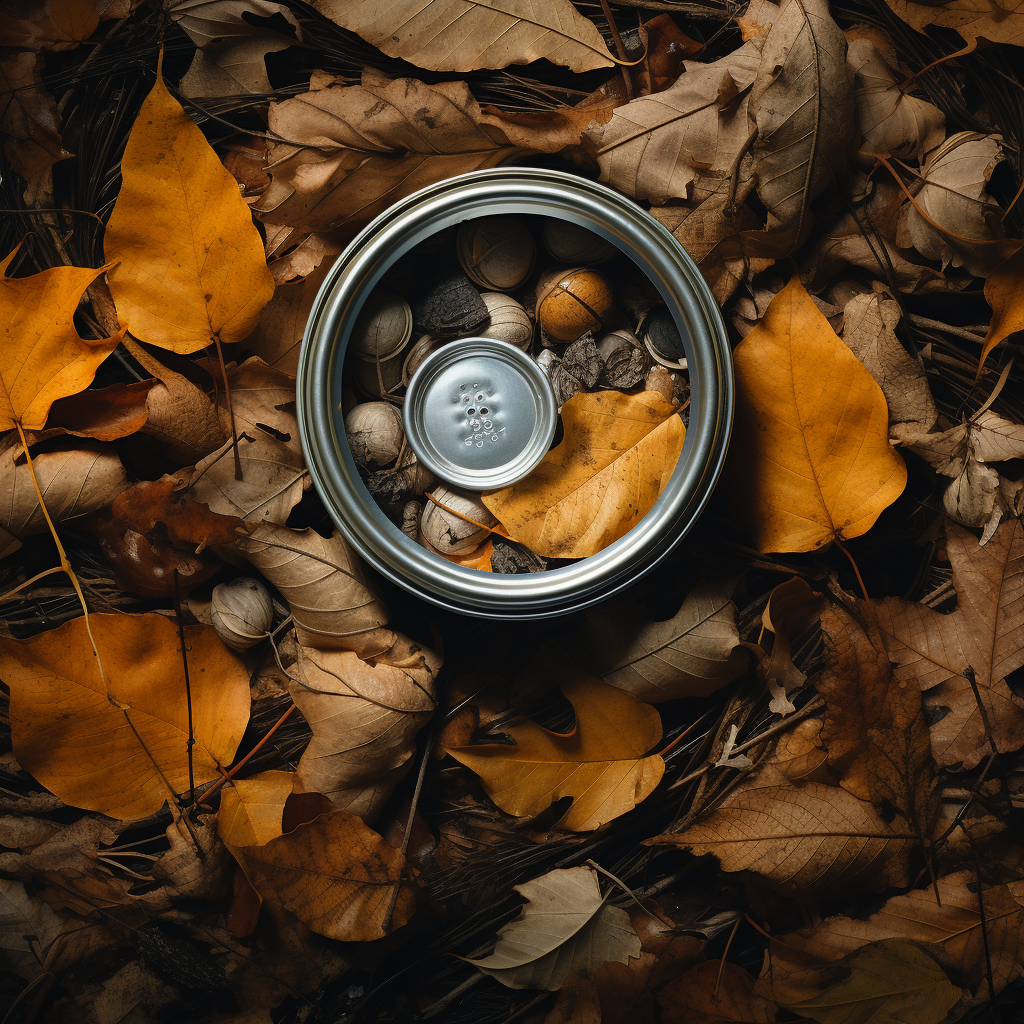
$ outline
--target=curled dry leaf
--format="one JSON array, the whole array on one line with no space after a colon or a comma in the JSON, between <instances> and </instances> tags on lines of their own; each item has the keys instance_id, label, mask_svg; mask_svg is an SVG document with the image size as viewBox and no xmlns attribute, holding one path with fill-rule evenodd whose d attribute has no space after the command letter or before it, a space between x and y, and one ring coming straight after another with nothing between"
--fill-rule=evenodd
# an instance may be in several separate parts
<instances>
[{"instance_id":1,"label":"curled dry leaf","mask_svg":"<svg viewBox=\"0 0 1024 1024\"><path fill-rule=\"evenodd\" d=\"M735 582L700 582L688 593L678 612L668 620L651 621L643 605L629 594L612 599L587 611L576 629L558 643L565 658L606 682L650 704L682 697L708 695L743 673L749 660L740 646L734 607L730 597Z\"/></svg>"},{"instance_id":2,"label":"curled dry leaf","mask_svg":"<svg viewBox=\"0 0 1024 1024\"><path fill-rule=\"evenodd\" d=\"M579 558L593 555L624 535L651 508L677 466L686 430L673 405L655 391L632 395L611 391L576 395L562 406L564 438L526 478L504 489L483 495L483 502L513 538L545 558Z\"/></svg>"},{"instance_id":3,"label":"curled dry leaf","mask_svg":"<svg viewBox=\"0 0 1024 1024\"><path fill-rule=\"evenodd\" d=\"M559 989L570 974L591 974L604 963L612 961L626 964L641 954L641 942L624 910L609 905L601 894L597 872L587 865L564 869L556 869L513 888L528 900L519 916L501 929L494 951L484 959L467 961L479 970L512 989L537 988L553 991Z\"/></svg>"},{"instance_id":4,"label":"curled dry leaf","mask_svg":"<svg viewBox=\"0 0 1024 1024\"><path fill-rule=\"evenodd\" d=\"M156 614L134 616L93 613L88 620L102 657L105 678L101 678L84 618L76 618L28 640L0 639L0 672L10 687L13 746L20 765L66 803L127 820L143 818L189 787L189 718L181 647L174 621ZM185 627L194 731L194 778L197 785L217 777L219 765L230 764L249 718L249 670L206 626Z\"/></svg>"},{"instance_id":5,"label":"curled dry leaf","mask_svg":"<svg viewBox=\"0 0 1024 1024\"><path fill-rule=\"evenodd\" d=\"M383 937L385 917L397 885L399 889L392 921L392 929L403 926L412 914L414 889L401 880L406 859L357 817L343 810L328 811L281 834L284 805L291 788L292 772L268 772L226 790L218 816L218 832L262 900L290 912L311 929L327 937L347 941L369 941Z\"/></svg>"},{"instance_id":6,"label":"curled dry leaf","mask_svg":"<svg viewBox=\"0 0 1024 1024\"><path fill-rule=\"evenodd\" d=\"M1021 247L996 266L987 276L984 285L984 295L992 310L992 314L979 362L979 375L988 355L997 344L1016 332L1024 330L1024 301L1022 297L1021 281L1024 276L1024 247Z\"/></svg>"},{"instance_id":7,"label":"curled dry leaf","mask_svg":"<svg viewBox=\"0 0 1024 1024\"><path fill-rule=\"evenodd\" d=\"M559 675L561 691L576 711L576 724L570 733L556 734L526 719L507 730L515 744L486 744L445 747L445 751L479 775L489 797L506 813L522 816L536 816L561 797L572 796L573 804L558 821L561 827L575 831L592 830L633 808L653 791L664 773L664 761L656 754L647 754L663 735L659 713L626 693L567 667Z\"/></svg>"},{"instance_id":8,"label":"curled dry leaf","mask_svg":"<svg viewBox=\"0 0 1024 1024\"><path fill-rule=\"evenodd\" d=\"M862 137L858 156L869 166L873 165L877 154L921 161L927 153L943 142L945 134L945 118L943 112L932 104L906 93L880 53L868 38L857 38L849 43L847 59L854 76L854 93L858 128Z\"/></svg>"},{"instance_id":9,"label":"curled dry leaf","mask_svg":"<svg viewBox=\"0 0 1024 1024\"><path fill-rule=\"evenodd\" d=\"M0 366L0 430L13 429L18 425L27 430L38 430L44 427L52 402L85 390L92 381L99 366L119 343L124 329L110 338L88 341L80 338L72 317L86 288L108 268L93 269L64 266L51 268L38 274L17 278L7 276L17 252L16 248L0 264L0 322L3 332L4 358Z\"/></svg>"},{"instance_id":10,"label":"curled dry leaf","mask_svg":"<svg viewBox=\"0 0 1024 1024\"><path fill-rule=\"evenodd\" d=\"M47 510L55 523L79 519L108 505L127 485L126 474L116 454L107 448L84 448L66 452L47 452L34 456L33 464ZM18 443L14 443L0 454L0 559L18 549L23 537L46 532L48 529L24 455Z\"/></svg>"},{"instance_id":11,"label":"curled dry leaf","mask_svg":"<svg viewBox=\"0 0 1024 1024\"><path fill-rule=\"evenodd\" d=\"M725 471L735 503L761 551L811 551L837 540L860 536L872 526L880 513L902 493L907 478L903 459L888 444L888 411L883 394L871 375L839 338L795 276L772 301L763 320L736 348L737 407L732 455Z\"/></svg>"},{"instance_id":12,"label":"curled dry leaf","mask_svg":"<svg viewBox=\"0 0 1024 1024\"><path fill-rule=\"evenodd\" d=\"M895 677L869 605L860 606L863 624L842 606L827 606L821 617L827 655L826 669L815 679L815 686L827 701L827 713L819 736L827 749L829 764L839 773L842 786L862 799L870 800L884 817L898 816L893 827L907 826L923 843L931 840L939 809L939 795L928 730L918 685Z\"/></svg>"},{"instance_id":13,"label":"curled dry leaf","mask_svg":"<svg viewBox=\"0 0 1024 1024\"><path fill-rule=\"evenodd\" d=\"M108 441L127 436L140 430L146 425L149 415L148 404L150 392L161 384L155 379L128 384L116 384L103 388L86 390L78 394L57 400L51 407L46 423L46 430L53 430L76 436Z\"/></svg>"},{"instance_id":14,"label":"curled dry leaf","mask_svg":"<svg viewBox=\"0 0 1024 1024\"><path fill-rule=\"evenodd\" d=\"M1022 975L1021 956L1024 948L1024 888L1019 882L986 886L979 897L977 881L972 868L938 878L935 884L891 898L865 921L837 915L814 927L787 934L771 945L774 973L783 978L812 966L815 961L831 963L872 942L885 939L904 939L927 944L933 950L941 950L944 965L954 965L959 977L969 984L976 998L989 999L987 974L990 963L995 995Z\"/></svg>"},{"instance_id":15,"label":"curled dry leaf","mask_svg":"<svg viewBox=\"0 0 1024 1024\"><path fill-rule=\"evenodd\" d=\"M759 667L759 676L764 678L773 696L771 709L774 713L787 714L795 710L787 695L801 687L807 678L792 662L792 642L813 627L820 618L821 600L804 580L798 577L794 577L772 589L762 615L762 632L757 645L766 652Z\"/></svg>"},{"instance_id":16,"label":"curled dry leaf","mask_svg":"<svg viewBox=\"0 0 1024 1024\"><path fill-rule=\"evenodd\" d=\"M1024 664L1024 648L1021 643L1021 616L1024 609L1024 526L1016 518L1002 524L984 547L970 532L952 523L947 526L947 550L952 566L958 606L952 614L942 614L920 604L889 597L874 604L887 654L896 665L897 680L920 687L931 724L931 745L936 760L942 765L972 769L993 747L1003 753L1019 749L1024 742L1024 702L1010 690L1005 677ZM974 694L972 679L981 701L981 708Z\"/></svg>"},{"instance_id":17,"label":"curled dry leaf","mask_svg":"<svg viewBox=\"0 0 1024 1024\"><path fill-rule=\"evenodd\" d=\"M846 39L830 16L826 0L789 0L774 19L764 39L761 62L749 98L750 117L758 132L751 152L759 197L768 211L767 230L760 244L775 257L791 252L804 240L811 224L810 205L818 195L847 174L847 147L855 131L852 94L852 77L846 64Z\"/></svg>"},{"instance_id":18,"label":"curled dry leaf","mask_svg":"<svg viewBox=\"0 0 1024 1024\"><path fill-rule=\"evenodd\" d=\"M196 352L218 340L224 343L241 341L250 333L273 292L273 281L264 258L262 241L236 183L196 125L168 92L158 69L156 83L140 109L121 161L122 185L104 233L104 253L117 265L107 276L117 310L137 339L183 354Z\"/></svg>"},{"instance_id":19,"label":"curled dry leaf","mask_svg":"<svg viewBox=\"0 0 1024 1024\"><path fill-rule=\"evenodd\" d=\"M787 991L777 989L774 993L780 1004L794 1012L824 1024L844 1024L852 1020L872 1021L876 1024L939 1024L960 997L961 990L953 986L938 963L915 943L899 939L888 939L866 945L838 963L832 981L815 994L804 998L787 998Z\"/></svg>"},{"instance_id":20,"label":"curled dry leaf","mask_svg":"<svg viewBox=\"0 0 1024 1024\"><path fill-rule=\"evenodd\" d=\"M853 296L844 306L843 340L868 370L879 385L887 402L891 434L905 436L910 433L927 433L934 425L938 417L938 412L922 365L909 354L896 336L894 330L900 319L900 306L878 282L874 282L873 291Z\"/></svg>"},{"instance_id":21,"label":"curled dry leaf","mask_svg":"<svg viewBox=\"0 0 1024 1024\"><path fill-rule=\"evenodd\" d=\"M300 646L290 693L314 733L296 768L295 792L324 794L342 808L371 821L409 767L415 751L415 734L429 719L436 707L435 680L441 662L436 654L399 635L390 649L366 662L350 651L326 651Z\"/></svg>"},{"instance_id":22,"label":"curled dry leaf","mask_svg":"<svg viewBox=\"0 0 1024 1024\"><path fill-rule=\"evenodd\" d=\"M283 523L310 483L302 454L294 408L294 379L254 357L229 372L227 377L238 438L238 454L242 469L242 480L236 479L231 441L195 465L189 481L193 497L216 513L254 522ZM226 398L222 392L219 405L222 416L227 419Z\"/></svg>"},{"instance_id":23,"label":"curled dry leaf","mask_svg":"<svg viewBox=\"0 0 1024 1024\"><path fill-rule=\"evenodd\" d=\"M897 242L904 247L913 246L924 258L940 261L943 268L963 266L971 275L984 276L1019 247L1020 242L1005 239L1002 224L1002 210L986 191L991 174L1003 156L1000 136L960 132L949 137L929 155L919 178L911 187L915 202L905 201L897 226Z\"/></svg>"},{"instance_id":24,"label":"curled dry leaf","mask_svg":"<svg viewBox=\"0 0 1024 1024\"><path fill-rule=\"evenodd\" d=\"M218 836L216 815L210 814L198 814L186 825L180 816L168 825L164 833L171 847L153 865L151 872L153 877L163 881L176 899L221 900L230 889L230 876L234 862Z\"/></svg>"},{"instance_id":25,"label":"curled dry leaf","mask_svg":"<svg viewBox=\"0 0 1024 1024\"><path fill-rule=\"evenodd\" d=\"M346 29L353 31L391 57L398 57L427 70L465 72L487 68L496 69L544 58L579 72L615 66L594 23L583 17L569 0L548 0L542 5L514 0L427 0L392 0L384 7L375 0L314 0L314 8Z\"/></svg>"},{"instance_id":26,"label":"curled dry leaf","mask_svg":"<svg viewBox=\"0 0 1024 1024\"><path fill-rule=\"evenodd\" d=\"M608 124L588 130L583 142L600 167L600 179L635 199L661 204L675 198L691 199L691 183L707 169L722 175L730 169L749 132L743 104L743 118L736 117L736 98L751 86L758 71L760 40L747 43L732 53L710 64L685 62L686 69L672 86L662 91L635 99L614 111Z\"/></svg>"},{"instance_id":27,"label":"curled dry leaf","mask_svg":"<svg viewBox=\"0 0 1024 1024\"><path fill-rule=\"evenodd\" d=\"M360 564L343 538L336 532L328 539L311 529L299 530L263 524L247 538L237 540L235 548L279 590L289 604L299 644L320 649L337 648L354 651L359 657L369 659L386 653L396 643L397 635L386 627L388 615L382 604L366 585Z\"/></svg>"},{"instance_id":28,"label":"curled dry leaf","mask_svg":"<svg viewBox=\"0 0 1024 1024\"><path fill-rule=\"evenodd\" d=\"M677 846L698 855L714 854L725 872L750 871L762 877L782 895L808 898L854 891L859 887L882 888L906 884L913 834L888 825L869 802L859 799L843 789L810 781L796 786L770 765L733 792L720 807L681 832L666 834L647 841L651 844Z\"/></svg>"}]
</instances>

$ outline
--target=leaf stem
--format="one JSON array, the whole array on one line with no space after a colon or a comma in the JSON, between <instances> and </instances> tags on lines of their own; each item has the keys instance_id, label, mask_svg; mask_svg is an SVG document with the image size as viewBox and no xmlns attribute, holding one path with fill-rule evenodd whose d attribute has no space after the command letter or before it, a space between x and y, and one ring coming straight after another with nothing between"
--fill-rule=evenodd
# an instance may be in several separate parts
<instances>
[{"instance_id":1,"label":"leaf stem","mask_svg":"<svg viewBox=\"0 0 1024 1024\"><path fill-rule=\"evenodd\" d=\"M238 445L238 441L229 383L227 377L221 342L218 334L214 334L213 338L225 389L225 399L229 416L232 439L232 447L234 459L234 474L236 480L242 480L243 476Z\"/></svg>"},{"instance_id":2,"label":"leaf stem","mask_svg":"<svg viewBox=\"0 0 1024 1024\"><path fill-rule=\"evenodd\" d=\"M852 567L865 601L871 601L855 560L848 550L836 536L834 542L839 550L844 554L849 561Z\"/></svg>"}]
</instances>

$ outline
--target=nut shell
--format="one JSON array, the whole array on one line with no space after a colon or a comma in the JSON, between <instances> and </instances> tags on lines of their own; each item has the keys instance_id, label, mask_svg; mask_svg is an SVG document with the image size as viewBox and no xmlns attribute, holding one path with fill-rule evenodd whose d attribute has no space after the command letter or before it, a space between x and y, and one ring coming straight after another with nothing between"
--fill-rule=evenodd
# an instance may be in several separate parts
<instances>
[{"instance_id":1,"label":"nut shell","mask_svg":"<svg viewBox=\"0 0 1024 1024\"><path fill-rule=\"evenodd\" d=\"M597 271L584 267L551 270L541 277L537 290L536 314L539 324L548 335L558 341L573 342L587 331L598 332L603 328L613 307L613 294L609 282Z\"/></svg>"},{"instance_id":2,"label":"nut shell","mask_svg":"<svg viewBox=\"0 0 1024 1024\"><path fill-rule=\"evenodd\" d=\"M352 353L372 362L379 358L383 360L395 355L407 344L412 332L412 313L409 303L388 289L378 286L371 293L364 303L353 327L349 347Z\"/></svg>"},{"instance_id":3,"label":"nut shell","mask_svg":"<svg viewBox=\"0 0 1024 1024\"><path fill-rule=\"evenodd\" d=\"M422 335L409 350L403 362L401 382L403 386L408 386L416 370L429 355L443 344L445 340L435 338L430 335Z\"/></svg>"},{"instance_id":4,"label":"nut shell","mask_svg":"<svg viewBox=\"0 0 1024 1024\"><path fill-rule=\"evenodd\" d=\"M684 345L675 321L670 312L663 306L654 306L641 322L641 332L645 346L650 354L658 363L671 369L686 369L687 363Z\"/></svg>"},{"instance_id":5,"label":"nut shell","mask_svg":"<svg viewBox=\"0 0 1024 1024\"><path fill-rule=\"evenodd\" d=\"M491 319L486 329L480 331L478 336L508 342L524 350L528 350L532 341L534 330L534 324L527 311L522 305L509 296L499 292L486 292L481 295Z\"/></svg>"},{"instance_id":6,"label":"nut shell","mask_svg":"<svg viewBox=\"0 0 1024 1024\"><path fill-rule=\"evenodd\" d=\"M584 264L601 264L609 262L618 254L617 248L597 234L577 224L557 218L546 218L541 231L544 246L553 258L561 262L577 265Z\"/></svg>"},{"instance_id":7,"label":"nut shell","mask_svg":"<svg viewBox=\"0 0 1024 1024\"><path fill-rule=\"evenodd\" d=\"M346 383L351 383L362 397L372 400L376 400L393 393L403 384L403 355L400 351L393 357L380 360L378 378L378 362L373 359L355 358L348 361L348 371Z\"/></svg>"},{"instance_id":8,"label":"nut shell","mask_svg":"<svg viewBox=\"0 0 1024 1024\"><path fill-rule=\"evenodd\" d=\"M272 598L263 583L253 578L239 577L232 581L218 585L212 592L211 609L211 619L214 629L225 644L235 650L245 650L265 639L272 625L274 612Z\"/></svg>"},{"instance_id":9,"label":"nut shell","mask_svg":"<svg viewBox=\"0 0 1024 1024\"><path fill-rule=\"evenodd\" d=\"M394 462L400 453L404 438L404 430L401 412L396 406L386 402L368 402L356 406L345 418L345 432L354 459L360 467L382 467Z\"/></svg>"},{"instance_id":10,"label":"nut shell","mask_svg":"<svg viewBox=\"0 0 1024 1024\"><path fill-rule=\"evenodd\" d=\"M424 508L420 522L420 536L427 546L443 554L449 555L468 554L477 548L487 537L490 531L477 526L466 520L470 518L485 527L494 526L498 522L483 504L477 494L440 485L432 491Z\"/></svg>"},{"instance_id":11,"label":"nut shell","mask_svg":"<svg viewBox=\"0 0 1024 1024\"><path fill-rule=\"evenodd\" d=\"M536 249L532 233L520 220L510 216L493 216L479 219L463 224L458 231L456 248L459 261L467 275L477 284L490 291L510 291L523 283L533 268Z\"/></svg>"}]
</instances>

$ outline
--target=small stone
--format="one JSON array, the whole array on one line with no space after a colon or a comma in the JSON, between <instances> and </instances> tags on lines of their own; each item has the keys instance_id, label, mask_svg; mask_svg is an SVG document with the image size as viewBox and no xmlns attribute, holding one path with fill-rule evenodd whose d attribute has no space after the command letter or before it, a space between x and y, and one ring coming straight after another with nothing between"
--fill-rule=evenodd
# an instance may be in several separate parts
<instances>
[{"instance_id":1,"label":"small stone","mask_svg":"<svg viewBox=\"0 0 1024 1024\"><path fill-rule=\"evenodd\" d=\"M455 336L466 333L488 320L488 309L480 294L466 275L458 271L445 276L421 298L415 302L412 313L415 323L427 333L437 336Z\"/></svg>"}]
</instances>

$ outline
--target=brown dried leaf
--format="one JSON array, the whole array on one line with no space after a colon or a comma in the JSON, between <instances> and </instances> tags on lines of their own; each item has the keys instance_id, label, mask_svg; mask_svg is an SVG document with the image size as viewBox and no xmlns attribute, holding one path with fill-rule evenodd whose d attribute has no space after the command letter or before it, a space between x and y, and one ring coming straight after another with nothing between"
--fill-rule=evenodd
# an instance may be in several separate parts
<instances>
[{"instance_id":1,"label":"brown dried leaf","mask_svg":"<svg viewBox=\"0 0 1024 1024\"><path fill-rule=\"evenodd\" d=\"M391 0L383 6L376 0L314 0L313 5L319 12L388 54L432 71L468 72L485 68L503 68L511 64L523 64L544 58L579 72L615 66L596 27L567 0L547 0L543 5L523 4L518 0L427 0Z\"/></svg>"},{"instance_id":2,"label":"brown dried leaf","mask_svg":"<svg viewBox=\"0 0 1024 1024\"><path fill-rule=\"evenodd\" d=\"M948 0L940 5L914 2L914 0L885 0L898 18L924 34L926 27L933 25L954 30L968 43L968 49L974 49L980 40L1019 45L1024 25L1024 13L1016 0L995 7L979 6L971 0Z\"/></svg>"},{"instance_id":3,"label":"brown dried leaf","mask_svg":"<svg viewBox=\"0 0 1024 1024\"><path fill-rule=\"evenodd\" d=\"M5 46L22 49L59 51L72 49L85 40L96 30L99 20L96 3L91 0L26 0L18 4L8 4L0 14L0 34Z\"/></svg>"},{"instance_id":4,"label":"brown dried leaf","mask_svg":"<svg viewBox=\"0 0 1024 1024\"><path fill-rule=\"evenodd\" d=\"M734 607L730 599L735 581L726 580L699 583L688 593L678 612L671 619L651 622L644 606L631 595L620 596L587 611L580 624L558 644L570 664L577 665L605 682L650 703L687 696L702 696L712 693L745 671L748 658L740 647Z\"/></svg>"},{"instance_id":5,"label":"brown dried leaf","mask_svg":"<svg viewBox=\"0 0 1024 1024\"><path fill-rule=\"evenodd\" d=\"M415 753L415 733L429 720L436 706L435 681L441 662L439 656L399 635L391 649L367 662L350 651L323 651L301 646L290 689L294 700L314 733L297 767L294 788L296 793L320 793L330 798L336 805L369 821L374 817L407 770Z\"/></svg>"},{"instance_id":6,"label":"brown dried leaf","mask_svg":"<svg viewBox=\"0 0 1024 1024\"><path fill-rule=\"evenodd\" d=\"M513 989L536 988L556 991L571 973L589 974L608 961L625 963L641 954L641 944L624 910L609 905L601 894L597 872L587 865L554 870L513 888L528 900L519 916L501 929L494 951L483 960L467 960L477 969Z\"/></svg>"},{"instance_id":7,"label":"brown dried leaf","mask_svg":"<svg viewBox=\"0 0 1024 1024\"><path fill-rule=\"evenodd\" d=\"M754 993L754 978L746 971L734 964L726 961L709 960L695 966L667 985L658 995L658 1003L662 1011L662 1020L684 1020L689 1024L769 1024L776 1019L774 1003Z\"/></svg>"},{"instance_id":8,"label":"brown dried leaf","mask_svg":"<svg viewBox=\"0 0 1024 1024\"><path fill-rule=\"evenodd\" d=\"M231 441L196 464L189 481L193 497L216 513L254 522L283 523L310 483L302 453L294 410L294 378L253 357L227 373L242 472L242 480L236 478ZM223 423L228 421L226 396L222 392L218 404Z\"/></svg>"},{"instance_id":9,"label":"brown dried leaf","mask_svg":"<svg viewBox=\"0 0 1024 1024\"><path fill-rule=\"evenodd\" d=\"M913 836L904 829L887 826L869 802L858 799L846 790L813 782L795 786L770 767L732 793L718 809L681 832L654 837L649 844L678 846L699 855L715 854L724 872L751 871L765 878L780 894L811 898L821 895L906 884L908 863Z\"/></svg>"},{"instance_id":10,"label":"brown dried leaf","mask_svg":"<svg viewBox=\"0 0 1024 1024\"><path fill-rule=\"evenodd\" d=\"M385 627L388 620L387 610L366 585L360 564L343 538L336 532L328 539L310 529L298 530L262 523L250 536L236 541L235 548L277 588L288 603L294 620L298 642L304 646L325 649L337 648L354 651L362 658L369 659L385 653L396 643L397 635Z\"/></svg>"},{"instance_id":11,"label":"brown dried leaf","mask_svg":"<svg viewBox=\"0 0 1024 1024\"><path fill-rule=\"evenodd\" d=\"M859 38L849 42L847 61L854 75L854 97L856 105L857 123L862 139L858 155L869 167L874 164L876 154L921 161L927 153L943 141L945 133L944 113L932 104L906 93L881 54L869 39Z\"/></svg>"},{"instance_id":12,"label":"brown dried leaf","mask_svg":"<svg viewBox=\"0 0 1024 1024\"><path fill-rule=\"evenodd\" d=\"M110 449L96 447L37 454L33 458L33 464L47 510L55 523L79 519L108 505L127 484L126 474L116 454ZM0 559L22 546L20 538L47 532L48 528L20 444L14 443L0 455Z\"/></svg>"},{"instance_id":13,"label":"brown dried leaf","mask_svg":"<svg viewBox=\"0 0 1024 1024\"><path fill-rule=\"evenodd\" d=\"M847 146L855 131L850 75L846 62L846 40L830 16L826 0L788 0L772 23L764 39L761 63L751 91L748 109L758 133L752 152L758 195L768 211L767 232L762 244L778 256L794 250L806 236L811 224L810 207L813 200L831 185L845 177L848 165Z\"/></svg>"},{"instance_id":14,"label":"brown dried leaf","mask_svg":"<svg viewBox=\"0 0 1024 1024\"><path fill-rule=\"evenodd\" d=\"M970 532L952 523L947 526L947 550L952 566L958 609L947 616L925 606L891 597L874 603L880 629L890 659L896 663L897 680L920 687L931 722L931 740L934 757L941 765L972 768L991 750L990 741L1000 753L1016 750L1024 743L1024 702L1012 693L1004 678L1024 664L1024 645L1021 640L1024 605L1024 526L1015 518L1001 525L984 548ZM965 672L973 675L981 702L980 708Z\"/></svg>"},{"instance_id":15,"label":"brown dried leaf","mask_svg":"<svg viewBox=\"0 0 1024 1024\"><path fill-rule=\"evenodd\" d=\"M41 76L42 58L38 53L26 52L15 53L0 62L0 131L4 152L13 170L29 183L37 176L51 168L55 163L73 155L64 150L60 134L60 116L53 98L43 84Z\"/></svg>"},{"instance_id":16,"label":"brown dried leaf","mask_svg":"<svg viewBox=\"0 0 1024 1024\"><path fill-rule=\"evenodd\" d=\"M73 436L88 437L103 441L115 440L141 430L149 419L148 398L151 391L161 383L154 379L130 384L115 384L101 389L90 389L56 401L51 407L44 430L57 430Z\"/></svg>"},{"instance_id":17,"label":"brown dried leaf","mask_svg":"<svg viewBox=\"0 0 1024 1024\"><path fill-rule=\"evenodd\" d=\"M923 843L931 839L939 808L939 794L920 691L913 680L896 680L869 606L863 604L864 624L839 605L826 608L821 617L828 662L814 684L827 701L828 708L820 736L828 751L828 762L840 773L842 786L862 799L871 801L887 820L894 810L904 821L894 823L894 829L910 828Z\"/></svg>"}]
</instances>

